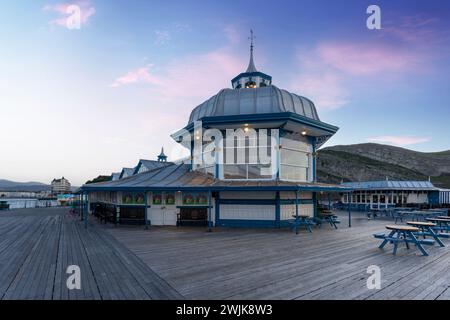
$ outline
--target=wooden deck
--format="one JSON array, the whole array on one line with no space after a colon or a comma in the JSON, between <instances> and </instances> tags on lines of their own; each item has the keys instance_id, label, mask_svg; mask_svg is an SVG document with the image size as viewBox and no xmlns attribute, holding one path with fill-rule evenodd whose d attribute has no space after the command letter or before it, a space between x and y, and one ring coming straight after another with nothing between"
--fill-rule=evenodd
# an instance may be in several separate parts
<instances>
[{"instance_id":1,"label":"wooden deck","mask_svg":"<svg viewBox=\"0 0 450 320\"><path fill-rule=\"evenodd\" d=\"M372 234L385 231L385 224L393 224L392 220L368 220L362 213L354 213L353 227L348 229L346 215L342 212L340 228L336 231L329 226L324 226L320 229L315 228L312 234L302 230L298 236L287 230L261 230L219 229L210 233L198 228L152 228L148 231L132 227L107 228L110 234L123 243L187 299L450 299L450 274L448 270L450 263L450 240L444 239L448 247L442 248L435 246L426 248L430 255L426 258L415 248L408 250L401 244L396 257L392 255L392 247L388 245L383 251L377 248L380 243ZM368 276L366 268L372 264L381 267L381 290L368 290L366 284Z\"/></svg>"},{"instance_id":2,"label":"wooden deck","mask_svg":"<svg viewBox=\"0 0 450 320\"><path fill-rule=\"evenodd\" d=\"M342 222L337 231L326 225L310 234L303 229L298 236L286 229L274 230L216 229L209 234L204 228L184 227L152 227L148 230L138 227L100 225L92 220L87 231L78 219L67 214L67 210L48 208L17 210L0 213L0 299L251 299L450 299L450 240L444 240L448 247L427 247L429 257L422 256L414 247L408 251L402 246L394 257L389 244L384 251L377 248L381 240L372 238L372 233L381 232L391 220L367 220L363 214L354 214L353 227L348 229L345 214L341 218ZM66 268L73 264L81 266L82 290L68 290ZM366 286L368 265L378 265L381 269L381 290L369 290Z\"/></svg>"},{"instance_id":3,"label":"wooden deck","mask_svg":"<svg viewBox=\"0 0 450 320\"><path fill-rule=\"evenodd\" d=\"M129 250L100 228L91 227L86 230L78 218L67 214L68 209L47 208L43 209L29 209L0 212L0 299L177 299L183 297L155 273ZM79 265L81 272L81 290L69 290L65 284L69 276L66 272L68 265Z\"/></svg>"}]
</instances>

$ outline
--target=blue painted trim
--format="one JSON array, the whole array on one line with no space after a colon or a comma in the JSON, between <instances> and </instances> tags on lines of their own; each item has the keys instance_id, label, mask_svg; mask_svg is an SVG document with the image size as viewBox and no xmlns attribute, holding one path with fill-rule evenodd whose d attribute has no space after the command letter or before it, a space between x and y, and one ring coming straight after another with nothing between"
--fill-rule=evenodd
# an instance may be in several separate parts
<instances>
[{"instance_id":1,"label":"blue painted trim","mask_svg":"<svg viewBox=\"0 0 450 320\"><path fill-rule=\"evenodd\" d=\"M129 192L136 191L134 192L155 191L191 191L189 192L198 191L209 191L207 190L216 191L297 191L295 190L302 191L345 192L353 191L353 188L343 187L330 187L294 185L290 186L202 186L204 187L196 186L185 186L163 187L152 186L144 187L129 187L131 186L123 187L97 187L86 185L80 188L83 191L122 191Z\"/></svg>"},{"instance_id":2,"label":"blue painted trim","mask_svg":"<svg viewBox=\"0 0 450 320\"><path fill-rule=\"evenodd\" d=\"M313 213L315 218L318 217L318 213L317 198L317 193L315 192L313 192L313 201L312 199L313 207Z\"/></svg>"},{"instance_id":3,"label":"blue painted trim","mask_svg":"<svg viewBox=\"0 0 450 320\"><path fill-rule=\"evenodd\" d=\"M298 203L301 204L310 204L314 203L314 200L312 199L298 199ZM296 200L294 199L281 199L280 202L282 204L295 204L296 202Z\"/></svg>"},{"instance_id":4,"label":"blue painted trim","mask_svg":"<svg viewBox=\"0 0 450 320\"><path fill-rule=\"evenodd\" d=\"M252 228L259 228L263 227L272 228L277 226L276 221L277 220L254 220L232 219L220 219L217 224L218 226L225 227L231 227Z\"/></svg>"},{"instance_id":5,"label":"blue painted trim","mask_svg":"<svg viewBox=\"0 0 450 320\"><path fill-rule=\"evenodd\" d=\"M218 116L208 117L204 117L200 119L203 126L211 125L226 124L236 124L252 122L264 122L271 121L269 122L280 121L286 121L290 120L316 128L323 130L327 132L331 135L337 132L339 128L337 127L321 121L312 119L292 112L282 112L278 113L269 113L241 115ZM183 128L191 132L194 126L194 123L192 123Z\"/></svg>"},{"instance_id":6,"label":"blue painted trim","mask_svg":"<svg viewBox=\"0 0 450 320\"><path fill-rule=\"evenodd\" d=\"M312 138L312 146L313 150L312 159L312 173L313 177L312 177L314 182L318 181L317 180L316 167L317 156L316 155L316 139L314 138Z\"/></svg>"},{"instance_id":7,"label":"blue painted trim","mask_svg":"<svg viewBox=\"0 0 450 320\"><path fill-rule=\"evenodd\" d=\"M243 72L245 73L240 73L238 76L234 77L231 81L232 84L241 78L246 77L255 77L259 76L267 80L271 81L272 79L272 77L264 73L260 72Z\"/></svg>"},{"instance_id":8,"label":"blue painted trim","mask_svg":"<svg viewBox=\"0 0 450 320\"><path fill-rule=\"evenodd\" d=\"M216 194L215 203L215 224L217 227L217 221L219 221L220 217L220 194L218 193Z\"/></svg>"}]
</instances>

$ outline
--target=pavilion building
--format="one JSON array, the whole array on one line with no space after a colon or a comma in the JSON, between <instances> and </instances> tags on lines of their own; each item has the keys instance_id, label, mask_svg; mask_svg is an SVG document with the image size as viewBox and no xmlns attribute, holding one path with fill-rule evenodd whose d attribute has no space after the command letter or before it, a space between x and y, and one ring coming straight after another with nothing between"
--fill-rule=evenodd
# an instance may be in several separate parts
<instances>
[{"instance_id":1,"label":"pavilion building","mask_svg":"<svg viewBox=\"0 0 450 320\"><path fill-rule=\"evenodd\" d=\"M318 183L316 179L316 150L337 132L337 127L321 121L312 100L279 88L272 84L272 77L257 70L254 63L252 42L248 69L231 80L232 88L225 88L193 109L185 127L171 135L174 140L190 150L190 160L179 162L167 162L163 149L157 161L150 162L141 160L134 170L124 168L118 180L86 185L81 188L88 198L92 208L94 204L103 204L113 208L119 222L134 220L138 222L154 225L173 225L198 223L212 226L275 227L282 226L295 215L317 216L318 193L345 192L351 190L344 186Z\"/></svg>"},{"instance_id":2,"label":"pavilion building","mask_svg":"<svg viewBox=\"0 0 450 320\"><path fill-rule=\"evenodd\" d=\"M372 210L383 210L395 207L401 207L436 206L445 204L445 191L434 186L431 181L395 181L386 179L381 181L345 182L342 186L353 189L352 194L342 194L342 203L346 206L350 205L353 210L363 211Z\"/></svg>"}]
</instances>

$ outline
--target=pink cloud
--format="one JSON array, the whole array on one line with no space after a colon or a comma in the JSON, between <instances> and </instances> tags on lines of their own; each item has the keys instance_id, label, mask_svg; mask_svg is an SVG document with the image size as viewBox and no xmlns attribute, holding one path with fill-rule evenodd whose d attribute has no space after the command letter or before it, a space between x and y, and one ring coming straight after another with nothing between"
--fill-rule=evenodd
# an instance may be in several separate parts
<instances>
[{"instance_id":1,"label":"pink cloud","mask_svg":"<svg viewBox=\"0 0 450 320\"><path fill-rule=\"evenodd\" d=\"M162 76L164 85L162 92L164 96L169 97L187 98L191 97L200 98L207 98L222 88L226 87L230 87L230 80L245 69L246 61L237 55L228 47L224 47L202 54L188 56L174 61L167 66L165 72Z\"/></svg>"},{"instance_id":2,"label":"pink cloud","mask_svg":"<svg viewBox=\"0 0 450 320\"><path fill-rule=\"evenodd\" d=\"M338 75L332 72L324 73L308 73L303 73L300 77L296 77L291 85L292 90L313 100L317 108L329 110L336 109L341 107L349 102L349 94L342 84L342 78Z\"/></svg>"},{"instance_id":3,"label":"pink cloud","mask_svg":"<svg viewBox=\"0 0 450 320\"><path fill-rule=\"evenodd\" d=\"M375 137L371 137L366 139L367 141L377 143L386 143L399 146L407 146L420 143L426 142L431 140L431 138L429 137L417 136L379 136Z\"/></svg>"},{"instance_id":4,"label":"pink cloud","mask_svg":"<svg viewBox=\"0 0 450 320\"><path fill-rule=\"evenodd\" d=\"M293 90L312 99L318 109L332 110L343 106L351 101L351 93L348 86L362 80L368 81L370 76L385 81L400 81L401 77L409 76L413 73L424 72L430 65L425 56L426 52L393 46L385 43L350 42L322 42L311 48L302 48L298 51L297 58L298 69L294 69L289 86Z\"/></svg>"},{"instance_id":5,"label":"pink cloud","mask_svg":"<svg viewBox=\"0 0 450 320\"><path fill-rule=\"evenodd\" d=\"M415 69L416 71L420 63L421 59L420 55L395 47L384 45L375 45L359 43L323 43L318 46L317 51L320 61L342 72L354 75L371 75L383 73L402 72L409 71Z\"/></svg>"},{"instance_id":6,"label":"pink cloud","mask_svg":"<svg viewBox=\"0 0 450 320\"><path fill-rule=\"evenodd\" d=\"M185 99L190 98L197 103L202 102L201 99L207 99L213 94L218 92L221 88L230 87L230 82L233 77L244 71L248 62L248 55L237 53L234 49L233 43L236 39L229 36L225 30L224 35L227 41L224 46L207 52L193 55L184 56L173 60L166 65L158 67L158 72L150 74L149 66L130 71L123 76L115 80L111 87L117 87L124 84L145 83L152 85L148 88L163 102L186 103Z\"/></svg>"},{"instance_id":7,"label":"pink cloud","mask_svg":"<svg viewBox=\"0 0 450 320\"><path fill-rule=\"evenodd\" d=\"M51 11L56 13L60 16L58 18L50 21L49 23L53 25L57 25L63 27L68 27L68 19L72 14L72 12L68 11L69 7L74 5L80 7L80 24L83 25L87 24L89 20L96 12L96 8L92 5L90 0L76 0L69 3L63 3L52 5L45 5L43 8L44 11Z\"/></svg>"},{"instance_id":8,"label":"pink cloud","mask_svg":"<svg viewBox=\"0 0 450 320\"><path fill-rule=\"evenodd\" d=\"M448 40L448 36L449 34L446 28L440 28L438 25L440 21L437 17L430 16L425 14L417 14L410 16L405 16L399 19L385 22L380 33L383 36L393 37L395 40L399 40L407 44L412 44L419 47L426 46ZM443 35L447 34L447 36Z\"/></svg>"},{"instance_id":9,"label":"pink cloud","mask_svg":"<svg viewBox=\"0 0 450 320\"><path fill-rule=\"evenodd\" d=\"M149 64L150 65L130 71L124 75L116 79L110 86L113 87L117 87L125 85L133 84L138 83L145 83L155 85L160 85L163 83L159 79L150 73L150 68L153 66Z\"/></svg>"}]
</instances>

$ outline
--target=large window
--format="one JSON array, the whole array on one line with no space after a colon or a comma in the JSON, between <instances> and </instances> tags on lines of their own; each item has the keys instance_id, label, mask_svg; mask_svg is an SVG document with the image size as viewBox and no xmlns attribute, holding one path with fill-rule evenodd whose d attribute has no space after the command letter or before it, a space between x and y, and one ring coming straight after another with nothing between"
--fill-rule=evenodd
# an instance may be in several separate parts
<instances>
[{"instance_id":1,"label":"large window","mask_svg":"<svg viewBox=\"0 0 450 320\"><path fill-rule=\"evenodd\" d=\"M202 152L199 156L199 158L193 169L195 170L202 171L207 174L211 174L211 175L215 176L215 153L214 142L206 142L202 147Z\"/></svg>"},{"instance_id":2,"label":"large window","mask_svg":"<svg viewBox=\"0 0 450 320\"><path fill-rule=\"evenodd\" d=\"M245 136L243 135L234 137L231 141L227 139L223 149L223 163L222 170L224 179L272 179L273 175L272 168L273 162L271 157L272 153L271 148L271 139L269 135L269 130L267 130L267 135L257 134L257 130L253 132L256 134Z\"/></svg>"},{"instance_id":3,"label":"large window","mask_svg":"<svg viewBox=\"0 0 450 320\"><path fill-rule=\"evenodd\" d=\"M303 181L307 181L311 180L309 172L310 171L311 153L311 146L304 141L287 138L284 137L280 139L281 148L280 149L280 177L282 180Z\"/></svg>"}]
</instances>

